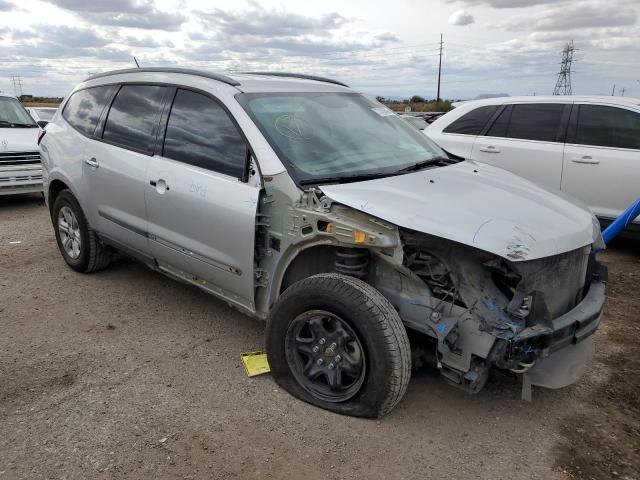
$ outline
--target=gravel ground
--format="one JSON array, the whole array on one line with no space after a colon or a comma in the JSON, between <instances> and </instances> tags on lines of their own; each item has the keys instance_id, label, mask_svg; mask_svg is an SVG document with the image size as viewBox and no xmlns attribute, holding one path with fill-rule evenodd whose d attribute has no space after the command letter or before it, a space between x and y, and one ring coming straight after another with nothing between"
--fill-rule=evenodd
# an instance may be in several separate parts
<instances>
[{"instance_id":1,"label":"gravel ground","mask_svg":"<svg viewBox=\"0 0 640 480\"><path fill-rule=\"evenodd\" d=\"M48 214L38 196L0 197L0 479L9 478L331 478L474 478L485 479L640 478L640 415L638 371L639 363L640 245L621 242L602 256L611 271L606 316L596 337L598 356L588 375L575 386L558 391L535 390L532 404L520 402L520 385L513 380L495 374L481 393L473 397L446 384L436 371L416 372L403 402L381 421L350 418L328 413L294 399L276 386L268 374L247 379L238 355L263 348L264 326L194 288L181 285L132 261L122 259L103 272L84 276L67 268L58 252Z\"/></svg>"}]
</instances>

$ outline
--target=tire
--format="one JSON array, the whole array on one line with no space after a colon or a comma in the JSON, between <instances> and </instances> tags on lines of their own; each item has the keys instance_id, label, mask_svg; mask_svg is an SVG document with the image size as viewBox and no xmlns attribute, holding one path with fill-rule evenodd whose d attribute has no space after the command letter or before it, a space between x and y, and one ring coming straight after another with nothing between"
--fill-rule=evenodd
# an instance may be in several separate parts
<instances>
[{"instance_id":1,"label":"tire","mask_svg":"<svg viewBox=\"0 0 640 480\"><path fill-rule=\"evenodd\" d=\"M103 269L109 264L110 255L105 246L101 244L95 231L91 229L77 200L69 190L63 190L56 197L52 210L52 219L57 243L60 251L66 263L73 269L82 273L88 273ZM71 223L73 234L71 253L65 246L64 234L61 230L60 223L61 211L63 218L73 218ZM68 214L71 212L72 217Z\"/></svg>"},{"instance_id":2,"label":"tire","mask_svg":"<svg viewBox=\"0 0 640 480\"><path fill-rule=\"evenodd\" d=\"M340 414L363 417L380 418L392 410L405 394L411 374L411 355L408 337L399 315L387 299L373 287L358 279L343 275L330 273L315 275L295 283L282 294L272 309L267 324L266 345L269 363L275 380L282 388L303 401ZM339 367L342 373L336 373Z\"/></svg>"}]
</instances>

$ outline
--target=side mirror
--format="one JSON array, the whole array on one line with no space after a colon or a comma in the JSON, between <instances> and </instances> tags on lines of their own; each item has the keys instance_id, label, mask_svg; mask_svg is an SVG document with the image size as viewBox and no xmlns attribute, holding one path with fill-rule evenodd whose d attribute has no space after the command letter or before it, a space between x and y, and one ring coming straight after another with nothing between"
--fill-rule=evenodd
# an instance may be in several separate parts
<instances>
[{"instance_id":1,"label":"side mirror","mask_svg":"<svg viewBox=\"0 0 640 480\"><path fill-rule=\"evenodd\" d=\"M37 124L42 128L43 128L50 122L43 120L39 120L41 121L37 121Z\"/></svg>"}]
</instances>

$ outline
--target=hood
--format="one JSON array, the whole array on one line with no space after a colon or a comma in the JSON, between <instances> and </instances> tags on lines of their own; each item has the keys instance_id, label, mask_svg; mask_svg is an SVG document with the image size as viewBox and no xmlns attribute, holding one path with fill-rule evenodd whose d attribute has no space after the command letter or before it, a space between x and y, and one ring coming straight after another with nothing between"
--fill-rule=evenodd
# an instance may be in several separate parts
<instances>
[{"instance_id":1,"label":"hood","mask_svg":"<svg viewBox=\"0 0 640 480\"><path fill-rule=\"evenodd\" d=\"M402 227L459 242L494 254L512 261L523 261L546 257L577 249L593 243L593 215L581 205L559 196L505 170L471 161L465 161L449 166L424 170L409 174L353 183L321 186L322 192L336 202L341 203Z\"/></svg>"},{"instance_id":2,"label":"hood","mask_svg":"<svg viewBox=\"0 0 640 480\"><path fill-rule=\"evenodd\" d=\"M0 154L12 152L38 151L37 139L40 128L0 128Z\"/></svg>"}]
</instances>

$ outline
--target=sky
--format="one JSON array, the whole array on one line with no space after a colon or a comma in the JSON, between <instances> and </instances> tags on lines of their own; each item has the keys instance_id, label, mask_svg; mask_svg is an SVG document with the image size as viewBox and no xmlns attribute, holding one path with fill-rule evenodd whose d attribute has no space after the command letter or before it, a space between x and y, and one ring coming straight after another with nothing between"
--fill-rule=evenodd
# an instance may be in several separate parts
<instances>
[{"instance_id":1,"label":"sky","mask_svg":"<svg viewBox=\"0 0 640 480\"><path fill-rule=\"evenodd\" d=\"M573 94L611 94L615 84L616 94L640 98L640 0L324 0L236 1L156 0L0 0L0 91L14 94L12 76L19 76L23 93L41 96L62 96L91 73L135 66L134 55L142 66L174 66L231 72L275 70L321 75L339 79L360 91L386 97L407 97L415 94L431 98L436 96L440 34L443 38L441 97L455 99L473 98L479 94L540 95L553 93L564 46L573 39L576 50L572 72Z\"/></svg>"}]
</instances>

